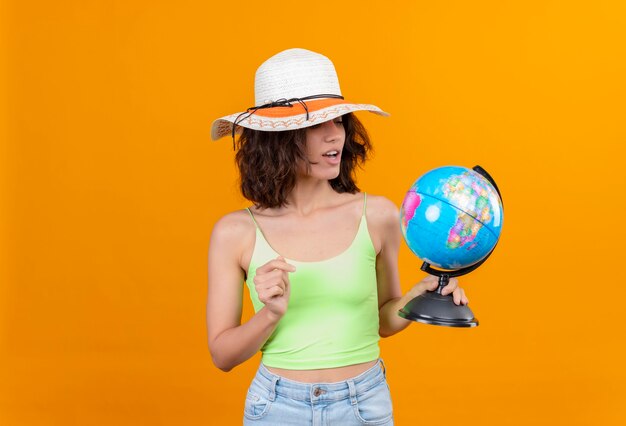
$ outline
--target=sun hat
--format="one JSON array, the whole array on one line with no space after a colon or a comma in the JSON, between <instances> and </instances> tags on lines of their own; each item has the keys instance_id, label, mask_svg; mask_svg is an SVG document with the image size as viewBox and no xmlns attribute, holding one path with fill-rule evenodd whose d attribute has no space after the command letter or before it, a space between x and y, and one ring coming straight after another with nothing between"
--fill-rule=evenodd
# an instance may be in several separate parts
<instances>
[{"instance_id":1,"label":"sun hat","mask_svg":"<svg viewBox=\"0 0 626 426\"><path fill-rule=\"evenodd\" d=\"M332 62L325 56L305 49L295 48L283 51L273 56L260 65L255 74L255 106L248 108L244 111L228 115L217 119L212 123L211 136L214 141L228 135L234 135L242 130L239 126L262 131L282 131L300 129L315 125L354 111L364 110L384 116L390 115L376 106L368 104L359 104L346 101L342 96L336 71Z\"/></svg>"}]
</instances>

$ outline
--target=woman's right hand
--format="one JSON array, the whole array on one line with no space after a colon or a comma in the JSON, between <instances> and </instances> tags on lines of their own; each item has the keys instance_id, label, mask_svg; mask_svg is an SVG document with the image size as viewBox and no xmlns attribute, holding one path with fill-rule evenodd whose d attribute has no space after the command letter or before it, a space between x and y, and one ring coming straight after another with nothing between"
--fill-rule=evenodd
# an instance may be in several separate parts
<instances>
[{"instance_id":1,"label":"woman's right hand","mask_svg":"<svg viewBox=\"0 0 626 426\"><path fill-rule=\"evenodd\" d=\"M286 312L290 295L290 284L288 272L295 272L296 268L292 265L286 262L284 258L281 256L257 268L253 282L259 299L273 316L277 322Z\"/></svg>"}]
</instances>

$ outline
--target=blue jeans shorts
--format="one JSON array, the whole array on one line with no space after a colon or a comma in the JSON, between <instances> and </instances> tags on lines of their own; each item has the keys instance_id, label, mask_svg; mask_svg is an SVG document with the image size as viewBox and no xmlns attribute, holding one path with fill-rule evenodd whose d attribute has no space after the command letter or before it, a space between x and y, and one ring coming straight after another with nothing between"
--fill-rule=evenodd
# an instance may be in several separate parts
<instances>
[{"instance_id":1,"label":"blue jeans shorts","mask_svg":"<svg viewBox=\"0 0 626 426\"><path fill-rule=\"evenodd\" d=\"M374 366L356 377L341 382L325 383L304 383L286 379L272 373L261 363L246 396L244 412L244 425L308 425L315 426L337 425L341 426L358 425L393 425L392 403L382 360L378 360Z\"/></svg>"}]
</instances>

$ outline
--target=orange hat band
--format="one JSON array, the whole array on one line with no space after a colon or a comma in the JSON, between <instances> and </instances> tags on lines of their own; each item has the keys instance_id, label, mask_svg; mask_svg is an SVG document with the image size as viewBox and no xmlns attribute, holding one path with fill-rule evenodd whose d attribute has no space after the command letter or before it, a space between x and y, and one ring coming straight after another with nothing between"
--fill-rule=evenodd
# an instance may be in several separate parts
<instances>
[{"instance_id":1,"label":"orange hat band","mask_svg":"<svg viewBox=\"0 0 626 426\"><path fill-rule=\"evenodd\" d=\"M306 113L306 120L309 120L309 113L316 111L329 106L345 103L343 96L332 94L320 94L318 95L313 95L300 98L282 99L258 106L249 108L238 116L233 123L232 130L233 146L234 148L235 127L239 122L248 118L254 114L269 118L277 118L288 117ZM304 102L310 100L312 102Z\"/></svg>"},{"instance_id":2,"label":"orange hat band","mask_svg":"<svg viewBox=\"0 0 626 426\"><path fill-rule=\"evenodd\" d=\"M288 117L317 111L326 107L344 103L347 102L342 98L325 98L306 102L306 110L304 105L300 103L292 103L291 106L278 106L259 110L255 113L260 116L271 118L275 118Z\"/></svg>"}]
</instances>

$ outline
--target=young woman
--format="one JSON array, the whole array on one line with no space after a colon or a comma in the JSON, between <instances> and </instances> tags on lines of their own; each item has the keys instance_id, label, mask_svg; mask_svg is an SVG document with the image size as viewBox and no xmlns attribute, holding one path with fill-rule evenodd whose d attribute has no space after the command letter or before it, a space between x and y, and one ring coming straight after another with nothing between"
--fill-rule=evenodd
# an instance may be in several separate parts
<instances>
[{"instance_id":1,"label":"young woman","mask_svg":"<svg viewBox=\"0 0 626 426\"><path fill-rule=\"evenodd\" d=\"M349 103L342 97L333 63L320 54L301 49L289 49L270 58L257 70L255 82L256 106L213 122L212 138L240 133L236 157L243 195L253 203L253 207L227 214L215 224L210 240L207 315L209 347L215 366L227 372L262 350L262 361L245 400L244 424L290 425L322 424L341 425L361 424L384 425L393 424L392 405L378 344L379 338L392 335L407 327L410 322L398 316L397 311L418 294L437 287L437 277L427 277L402 296L398 276L398 252L401 239L398 210L390 200L360 192L354 181L355 168L366 160L371 145L366 131L352 112L362 110L387 115L374 105ZM256 314L240 323L244 281L248 286ZM443 294L453 294L455 304L468 303L463 291L453 278Z\"/></svg>"}]
</instances>

